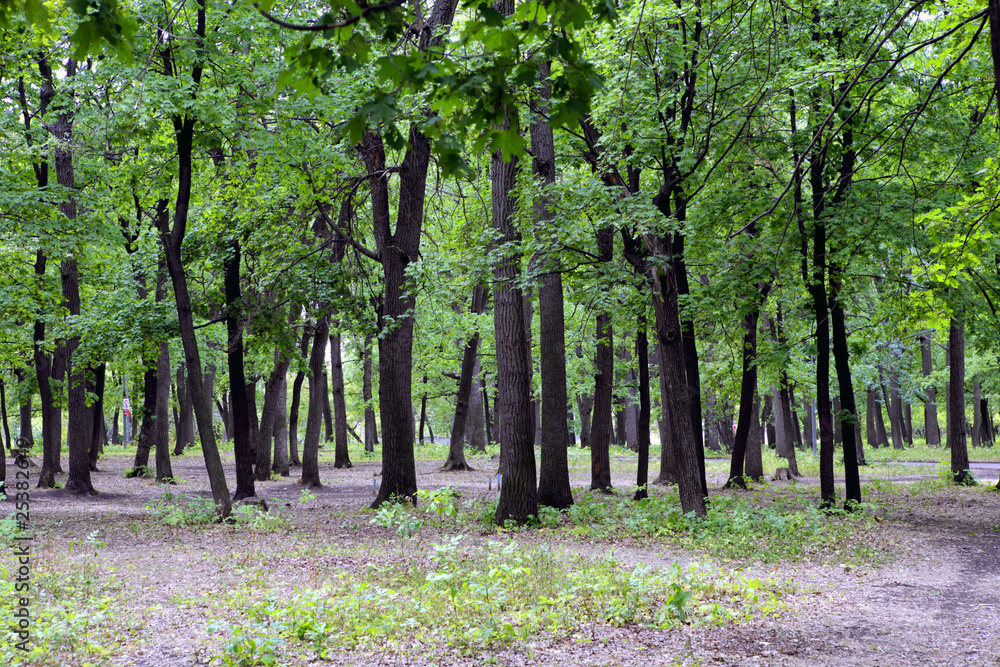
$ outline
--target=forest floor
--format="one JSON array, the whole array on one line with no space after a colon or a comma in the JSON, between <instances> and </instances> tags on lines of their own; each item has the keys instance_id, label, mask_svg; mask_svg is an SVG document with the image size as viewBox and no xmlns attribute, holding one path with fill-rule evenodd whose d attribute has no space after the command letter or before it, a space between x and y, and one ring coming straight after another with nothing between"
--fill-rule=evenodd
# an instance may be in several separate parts
<instances>
[{"instance_id":1,"label":"forest floor","mask_svg":"<svg viewBox=\"0 0 1000 667\"><path fill-rule=\"evenodd\" d=\"M853 515L817 513L817 479L759 485L749 492L722 491L726 466L709 462L712 509L708 521L696 524L680 515L669 489L653 487L654 500L638 509L628 498L635 472L626 455L614 457L616 496L589 495L586 451L570 453L576 507L564 515L545 513L539 528L499 530L483 521L498 493L488 479L496 459L470 456L473 472L438 473L445 449L418 449L418 485L426 490L450 486L462 495L436 494L415 509L368 511L380 463L354 453L355 468L337 471L322 457L323 488L304 493L293 476L257 484L272 509L266 515L245 509L236 525L212 524L203 462L196 451L172 460L177 486L123 477L132 459L113 448L94 475L95 497L70 496L61 490L30 490L32 653L15 648L12 635L0 640L4 664L164 667L203 665L907 665L1000 665L1000 494L989 491L996 478L976 488L945 485L931 465L921 468L877 464L863 469L865 506ZM0 565L12 579L16 557L5 547ZM8 616L16 604L9 581L0 608Z\"/></svg>"}]
</instances>

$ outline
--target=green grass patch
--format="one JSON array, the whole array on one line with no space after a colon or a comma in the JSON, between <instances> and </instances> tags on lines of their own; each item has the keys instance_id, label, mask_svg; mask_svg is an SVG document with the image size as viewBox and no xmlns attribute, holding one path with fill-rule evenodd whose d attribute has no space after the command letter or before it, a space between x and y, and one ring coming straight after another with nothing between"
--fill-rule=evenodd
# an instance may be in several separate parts
<instances>
[{"instance_id":1,"label":"green grass patch","mask_svg":"<svg viewBox=\"0 0 1000 667\"><path fill-rule=\"evenodd\" d=\"M570 636L593 624L666 628L687 624L720 624L750 619L781 609L780 585L719 570L712 565L674 566L661 570L643 566L631 567L613 559L594 561L581 557L561 558L545 547L522 548L515 543L490 542L480 547L466 547L460 534L431 545L431 557L365 566L360 572L332 573L327 583L283 597L271 596L250 606L245 623L217 623L210 629L224 635L226 643L220 659L226 665L283 664L283 657L309 651L321 660L347 650L477 654L501 646L526 643L543 635Z\"/></svg>"}]
</instances>

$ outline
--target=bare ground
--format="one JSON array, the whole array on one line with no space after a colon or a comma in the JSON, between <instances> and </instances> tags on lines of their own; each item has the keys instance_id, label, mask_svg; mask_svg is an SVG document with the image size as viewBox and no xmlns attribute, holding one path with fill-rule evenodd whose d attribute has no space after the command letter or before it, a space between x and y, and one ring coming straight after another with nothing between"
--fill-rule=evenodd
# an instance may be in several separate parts
<instances>
[{"instance_id":1,"label":"bare ground","mask_svg":"<svg viewBox=\"0 0 1000 667\"><path fill-rule=\"evenodd\" d=\"M669 630L596 626L572 637L541 640L483 656L449 656L439 664L598 665L1000 665L1000 495L962 488L935 493L885 496L888 511L875 539L895 554L891 566L850 568L838 563L738 564L752 575L794 583L781 615L731 626ZM60 490L31 492L32 527L41 568L86 570L121 589L127 608L114 612L135 618L129 637L117 637L109 659L112 665L140 667L178 667L212 663L221 639L207 627L214 611L204 599L234 599L264 587L308 585L337 572L398 558L400 548L393 532L369 524L370 514L358 511L372 499L372 479L381 466L375 461L360 462L352 470L321 469L324 484L313 501L299 503L302 488L291 479L258 483L258 493L292 520L287 534L237 532L228 526L177 528L155 524L149 507L165 490L150 480L123 478L127 456L105 458L93 480L101 495L90 497L71 496ZM621 561L661 567L698 558L664 544L574 542L560 537L553 548L600 558L613 552ZM437 473L435 462L417 461L420 487L457 486L467 498L496 496L496 490L487 488L488 459L469 459L479 472ZM300 664L423 665L436 663L421 653L347 653L322 662L305 656ZM201 457L189 454L172 462L180 484L172 491L209 497ZM261 564L266 563L267 582L247 581ZM630 487L624 473L613 480L621 489ZM573 484L585 486L586 477L577 474ZM70 647L65 665L77 664ZM712 493L717 495L721 477L715 476ZM530 533L519 539L539 540Z\"/></svg>"}]
</instances>

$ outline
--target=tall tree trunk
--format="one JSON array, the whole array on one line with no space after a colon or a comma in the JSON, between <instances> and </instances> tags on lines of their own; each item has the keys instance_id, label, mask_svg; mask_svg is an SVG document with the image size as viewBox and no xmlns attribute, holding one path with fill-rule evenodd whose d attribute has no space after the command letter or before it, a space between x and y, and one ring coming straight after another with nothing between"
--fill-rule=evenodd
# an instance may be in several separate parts
<instances>
[{"instance_id":1,"label":"tall tree trunk","mask_svg":"<svg viewBox=\"0 0 1000 667\"><path fill-rule=\"evenodd\" d=\"M560 509L569 507L573 502L568 469L568 448L570 441L568 420L569 404L567 385L564 300L561 267L557 265L542 274L538 288L540 335L540 358L541 400L539 438L540 442L540 466L537 491L539 504ZM546 189L554 184L556 175L553 131L551 126L540 117L531 124L532 166L534 176ZM550 62L544 61L538 64L540 84L535 101L541 114L547 113L551 105ZM549 195L543 193L534 200L534 217L542 226L551 227L555 217Z\"/></svg>"},{"instance_id":2,"label":"tall tree trunk","mask_svg":"<svg viewBox=\"0 0 1000 667\"><path fill-rule=\"evenodd\" d=\"M750 424L744 463L746 477L758 482L765 481L762 455L764 432L760 418L760 395L755 395L752 404Z\"/></svg>"},{"instance_id":3,"label":"tall tree trunk","mask_svg":"<svg viewBox=\"0 0 1000 667\"><path fill-rule=\"evenodd\" d=\"M689 405L689 387L687 379L683 333L680 320L677 288L674 272L659 264L653 267L653 299L656 318L656 333L660 355L661 389L664 389L662 401L668 433L677 455L678 488L683 513L693 512L698 516L706 515L706 497L703 488L699 450L692 423L692 411ZM672 261L669 240L655 239L650 250L653 257L665 257ZM665 215L668 195L661 192L658 196L658 206Z\"/></svg>"},{"instance_id":4,"label":"tall tree trunk","mask_svg":"<svg viewBox=\"0 0 1000 667\"><path fill-rule=\"evenodd\" d=\"M577 397L577 405L580 416L581 427L580 428L580 448L586 448L590 446L591 434L591 416L593 408L593 397L588 394L579 394Z\"/></svg>"},{"instance_id":5,"label":"tall tree trunk","mask_svg":"<svg viewBox=\"0 0 1000 667\"><path fill-rule=\"evenodd\" d=\"M648 464L650 444L651 409L650 401L648 349L646 314L642 313L638 318L636 332L636 356L639 372L639 409L637 425L637 444L638 456L637 479L637 489L633 499L637 501L647 497L648 477Z\"/></svg>"},{"instance_id":6,"label":"tall tree trunk","mask_svg":"<svg viewBox=\"0 0 1000 667\"><path fill-rule=\"evenodd\" d=\"M694 436L702 496L707 498L708 492L705 465L699 360L693 319L686 314L681 321L686 380L688 389L688 399L692 431ZM673 233L672 244L672 256L677 293L681 297L689 295L690 291L685 258L685 237L683 231ZM676 198L681 202L676 208L676 218L682 229L686 218L686 204L680 196Z\"/></svg>"},{"instance_id":7,"label":"tall tree trunk","mask_svg":"<svg viewBox=\"0 0 1000 667\"><path fill-rule=\"evenodd\" d=\"M926 399L924 411L925 421L925 438L927 446L941 446L941 437L938 422L936 399L937 390L933 384L927 384L925 391ZM933 371L933 361L930 335L925 335L920 337L921 345L921 360L922 372L926 383Z\"/></svg>"},{"instance_id":8,"label":"tall tree trunk","mask_svg":"<svg viewBox=\"0 0 1000 667\"><path fill-rule=\"evenodd\" d=\"M274 451L271 471L283 477L288 477L290 473L288 443L289 445L288 412L287 387L287 367L286 373L281 375L276 393L274 425L273 429L274 445Z\"/></svg>"},{"instance_id":9,"label":"tall tree trunk","mask_svg":"<svg viewBox=\"0 0 1000 667\"><path fill-rule=\"evenodd\" d=\"M323 442L333 443L335 436L334 432L333 415L330 397L330 382L329 375L326 369L324 360L324 368L322 374L322 412L324 429L323 434Z\"/></svg>"},{"instance_id":10,"label":"tall tree trunk","mask_svg":"<svg viewBox=\"0 0 1000 667\"><path fill-rule=\"evenodd\" d=\"M428 377L425 373L422 380L422 385L424 388L421 399L420 416L419 415L418 443L423 446L424 443L424 434L427 416L427 402L428 398L426 386L428 381Z\"/></svg>"},{"instance_id":11,"label":"tall tree trunk","mask_svg":"<svg viewBox=\"0 0 1000 667\"><path fill-rule=\"evenodd\" d=\"M843 407L841 415L844 444L845 490L845 507L849 509L862 500L860 480L858 467L859 463L857 443L855 439L857 431L854 427L857 422L857 411L849 361L849 352L847 341L846 319L839 296L840 290L840 269L831 263L831 290L832 344L841 400Z\"/></svg>"},{"instance_id":12,"label":"tall tree trunk","mask_svg":"<svg viewBox=\"0 0 1000 667\"><path fill-rule=\"evenodd\" d=\"M157 223L174 291L179 326L202 449L214 501L221 517L226 518L231 513L231 503L223 467L215 439L212 420L211 394L206 392L195 330L186 273L182 260L181 249L188 219L192 182L192 150L196 118L192 115L172 115L179 164L173 226L169 224L165 205L157 213ZM205 38L206 0L198 0L195 34L195 45L203 49ZM197 94L204 68L201 60L192 70L191 79L192 96ZM168 46L162 52L166 74L172 75L173 60Z\"/></svg>"},{"instance_id":13,"label":"tall tree trunk","mask_svg":"<svg viewBox=\"0 0 1000 667\"><path fill-rule=\"evenodd\" d=\"M244 320L240 279L241 248L238 240L232 239L229 245L229 251L224 261L227 333L228 334L227 355L230 388L236 474L236 487L233 497L234 501L255 496L253 469L254 462L252 437L250 424L251 419L245 372L243 336Z\"/></svg>"},{"instance_id":14,"label":"tall tree trunk","mask_svg":"<svg viewBox=\"0 0 1000 667\"><path fill-rule=\"evenodd\" d=\"M982 426L981 403L981 386L978 374L973 376L973 422L971 432L971 444L973 448L982 446Z\"/></svg>"},{"instance_id":15,"label":"tall tree trunk","mask_svg":"<svg viewBox=\"0 0 1000 667\"><path fill-rule=\"evenodd\" d=\"M473 387L470 393L469 415L465 431L466 446L470 449L480 452L485 452L486 445L484 398L485 386L482 376L481 362L477 353L473 368Z\"/></svg>"},{"instance_id":16,"label":"tall tree trunk","mask_svg":"<svg viewBox=\"0 0 1000 667\"><path fill-rule=\"evenodd\" d=\"M330 334L331 358L331 380L332 398L335 422L335 457L334 468L352 468L348 445L348 431L344 378L341 345L341 335L339 331Z\"/></svg>"},{"instance_id":17,"label":"tall tree trunk","mask_svg":"<svg viewBox=\"0 0 1000 667\"><path fill-rule=\"evenodd\" d=\"M757 297L753 300L749 311L744 315L743 328L744 332L742 350L742 375L740 391L738 420L732 450L729 478L726 484L727 488L734 487L747 488L745 478L745 465L752 428L755 421L759 426L759 402L757 390L758 367L757 362L757 342L760 307L772 288L766 283L760 283Z\"/></svg>"},{"instance_id":18,"label":"tall tree trunk","mask_svg":"<svg viewBox=\"0 0 1000 667\"><path fill-rule=\"evenodd\" d=\"M363 392L365 423L365 451L370 453L374 452L375 446L378 442L377 424L373 402L372 379L372 348L373 336L369 331L365 336L365 341L363 353Z\"/></svg>"},{"instance_id":19,"label":"tall tree trunk","mask_svg":"<svg viewBox=\"0 0 1000 667\"><path fill-rule=\"evenodd\" d=\"M495 408L503 481L495 517L496 524L503 525L509 519L521 524L538 513L533 424L530 381L531 371L524 323L523 296L519 287L521 258L519 234L514 225L516 178L519 166L517 156L504 163L502 153L498 151L493 154L491 163L492 221L498 236L495 248L502 254L494 262L493 275L496 286L494 293L494 317L498 390ZM503 129L518 129L517 108L508 104ZM513 13L513 1L502 0L496 4L504 15Z\"/></svg>"},{"instance_id":20,"label":"tall tree trunk","mask_svg":"<svg viewBox=\"0 0 1000 667\"><path fill-rule=\"evenodd\" d=\"M169 403L171 379L170 369L169 350L167 342L161 341L157 357L157 380L154 408L154 420L155 426L153 440L155 452L156 481L163 483L174 483L170 458L169 437Z\"/></svg>"},{"instance_id":21,"label":"tall tree trunk","mask_svg":"<svg viewBox=\"0 0 1000 667\"><path fill-rule=\"evenodd\" d=\"M305 375L304 371L300 370L296 374L293 384L291 405L289 411L289 434L290 464L294 466L302 465L299 456L299 430L298 426L301 398L301 390ZM303 331L299 352L302 359L308 364L310 337L309 332Z\"/></svg>"},{"instance_id":22,"label":"tall tree trunk","mask_svg":"<svg viewBox=\"0 0 1000 667\"><path fill-rule=\"evenodd\" d=\"M287 441L281 447L275 442L274 449L275 456L281 455L284 459L279 464L276 460L272 469L272 449L271 444L277 430L276 426L280 409L282 422L285 408L281 406L282 393L285 388L285 379L291 360L291 354L283 353L280 345L274 351L274 365L265 383L264 400L256 446L255 479L259 481L267 481L273 469L284 476L288 476Z\"/></svg>"},{"instance_id":23,"label":"tall tree trunk","mask_svg":"<svg viewBox=\"0 0 1000 667\"><path fill-rule=\"evenodd\" d=\"M950 320L948 348L949 380L947 391L947 444L951 451L951 474L955 484L964 484L973 480L969 470L969 461L966 440L965 368L964 322L961 315L957 315Z\"/></svg>"},{"instance_id":24,"label":"tall tree trunk","mask_svg":"<svg viewBox=\"0 0 1000 667\"><path fill-rule=\"evenodd\" d=\"M0 412L2 412L3 434L6 451L12 451L11 437L8 418L5 384L2 377L0 377ZM3 452L0 452L0 458L3 458Z\"/></svg>"},{"instance_id":25,"label":"tall tree trunk","mask_svg":"<svg viewBox=\"0 0 1000 667\"><path fill-rule=\"evenodd\" d=\"M91 472L98 472L97 465L100 454L103 450L103 445L106 439L106 424L104 418L103 411L106 375L106 364L101 363L94 370L93 388L96 399L91 407L92 413L91 421L92 427L90 455L89 459Z\"/></svg>"},{"instance_id":26,"label":"tall tree trunk","mask_svg":"<svg viewBox=\"0 0 1000 667\"><path fill-rule=\"evenodd\" d=\"M32 422L32 396L29 392L23 403L19 404L19 415L18 440L34 445L34 438ZM27 381L28 373L27 368L17 368L14 372L20 388Z\"/></svg>"},{"instance_id":27,"label":"tall tree trunk","mask_svg":"<svg viewBox=\"0 0 1000 667\"><path fill-rule=\"evenodd\" d=\"M596 315L596 338L594 408L590 437L591 463L591 489L608 492L612 489L609 450L612 438L612 425L614 370L614 352L613 333L610 312L601 312ZM606 227L597 231L597 241L598 255L601 262L610 263L613 259L614 228Z\"/></svg>"},{"instance_id":28,"label":"tall tree trunk","mask_svg":"<svg viewBox=\"0 0 1000 667\"><path fill-rule=\"evenodd\" d=\"M195 440L193 406L183 363L178 366L176 377L178 420L174 454L179 457L186 447L193 445Z\"/></svg>"},{"instance_id":29,"label":"tall tree trunk","mask_svg":"<svg viewBox=\"0 0 1000 667\"><path fill-rule=\"evenodd\" d=\"M324 379L325 355L326 345L329 335L329 318L325 315L316 323L309 363L310 380L309 385L309 402L306 429L303 445L301 478L300 483L311 488L321 488L318 463L318 456L324 397L326 393Z\"/></svg>"},{"instance_id":30,"label":"tall tree trunk","mask_svg":"<svg viewBox=\"0 0 1000 667\"><path fill-rule=\"evenodd\" d=\"M478 329L464 344L456 400L456 405L449 442L449 454L441 469L449 471L473 470L465 460L464 442L471 406L471 397L477 393L473 388L479 338ZM484 312L487 298L487 289L481 285L476 285L473 291L471 307L471 312L478 315Z\"/></svg>"},{"instance_id":31,"label":"tall tree trunk","mask_svg":"<svg viewBox=\"0 0 1000 667\"><path fill-rule=\"evenodd\" d=\"M870 447L878 448L881 444L876 427L875 414L878 409L878 404L876 398L876 392L870 388L866 390L867 401L866 399L866 438Z\"/></svg>"}]
</instances>

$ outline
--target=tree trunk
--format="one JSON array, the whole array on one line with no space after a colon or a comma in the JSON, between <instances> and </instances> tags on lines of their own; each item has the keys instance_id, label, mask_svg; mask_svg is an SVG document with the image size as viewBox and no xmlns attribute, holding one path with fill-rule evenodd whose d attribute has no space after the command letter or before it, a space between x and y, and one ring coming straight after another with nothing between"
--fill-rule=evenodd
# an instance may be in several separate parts
<instances>
[{"instance_id":1,"label":"tree trunk","mask_svg":"<svg viewBox=\"0 0 1000 667\"><path fill-rule=\"evenodd\" d=\"M323 442L334 443L335 436L334 432L333 415L330 397L330 379L325 364L325 360L321 378L322 386L322 396L323 436Z\"/></svg>"},{"instance_id":2,"label":"tree trunk","mask_svg":"<svg viewBox=\"0 0 1000 667\"><path fill-rule=\"evenodd\" d=\"M334 432L335 438L335 468L352 468L353 466L350 460L348 441L348 429L344 378L341 345L341 335L338 331L330 334L331 358L331 385L335 424Z\"/></svg>"},{"instance_id":3,"label":"tree trunk","mask_svg":"<svg viewBox=\"0 0 1000 667\"><path fill-rule=\"evenodd\" d=\"M302 465L299 459L298 437L299 433L298 425L301 397L301 389L305 376L305 372L301 370L296 373L293 385L291 406L289 410L289 435L290 463L294 466ZM301 346L299 352L302 360L308 360L310 337L305 331L302 335Z\"/></svg>"},{"instance_id":4,"label":"tree trunk","mask_svg":"<svg viewBox=\"0 0 1000 667\"><path fill-rule=\"evenodd\" d=\"M286 373L281 375L276 393L274 427L273 426L274 448L272 471L282 477L288 477L290 473L288 444L289 440L287 386L287 367ZM266 413L266 398L265 400L265 415Z\"/></svg>"},{"instance_id":5,"label":"tree trunk","mask_svg":"<svg viewBox=\"0 0 1000 667\"><path fill-rule=\"evenodd\" d=\"M30 392L24 402L19 405L19 425L18 430L19 434L18 438L22 443L26 442L30 445L34 445L34 438L32 422L32 396ZM27 380L28 374L27 368L17 368L14 372L20 388Z\"/></svg>"},{"instance_id":6,"label":"tree trunk","mask_svg":"<svg viewBox=\"0 0 1000 667\"><path fill-rule=\"evenodd\" d=\"M580 433L580 447L585 448L590 446L591 432L591 416L593 408L593 397L587 394L579 394L576 399L581 422Z\"/></svg>"},{"instance_id":7,"label":"tree trunk","mask_svg":"<svg viewBox=\"0 0 1000 667\"><path fill-rule=\"evenodd\" d=\"M706 515L706 496L703 490L703 476L700 471L699 450L692 423L692 410L689 404L689 386L686 377L683 334L679 317L678 293L673 272L657 264L653 269L653 297L656 320L656 333L660 354L661 387L665 390L662 401L669 435L677 455L678 486L682 509L685 514L693 512L698 516ZM669 257L669 244L662 239L656 239L650 253L655 257ZM658 205L663 213L664 196L661 192Z\"/></svg>"},{"instance_id":8,"label":"tree trunk","mask_svg":"<svg viewBox=\"0 0 1000 667\"><path fill-rule=\"evenodd\" d=\"M538 514L536 473L534 451L533 415L531 403L531 370L524 321L524 303L522 291L518 286L521 276L520 234L514 223L519 159L514 155L505 163L501 151L495 151L491 160L492 220L497 236L495 250L500 256L494 260L493 277L496 285L494 295L494 317L498 392L495 407L502 479L502 486L494 520L501 526L509 520L522 524ZM507 105L502 129L518 130L518 115L516 106ZM501 0L494 5L504 16L513 13L513 0Z\"/></svg>"},{"instance_id":9,"label":"tree trunk","mask_svg":"<svg viewBox=\"0 0 1000 667\"><path fill-rule=\"evenodd\" d=\"M591 463L591 489L608 492L612 489L609 450L612 438L613 387L614 383L614 349L612 323L610 313L602 312L596 315L596 338L594 408L590 437ZM614 229L609 226L597 231L597 245L600 261L609 264L613 261Z\"/></svg>"},{"instance_id":10,"label":"tree trunk","mask_svg":"<svg viewBox=\"0 0 1000 667\"><path fill-rule=\"evenodd\" d=\"M924 409L925 423L925 438L927 446L940 446L941 438L938 420L936 401L936 389L933 384L928 384L925 390L926 400ZM933 371L933 360L930 336L925 335L920 337L921 345L921 357L922 373L925 379L930 377Z\"/></svg>"},{"instance_id":11,"label":"tree trunk","mask_svg":"<svg viewBox=\"0 0 1000 667\"><path fill-rule=\"evenodd\" d=\"M300 483L310 488L321 488L318 464L318 456L324 397L326 395L324 379L325 355L326 345L329 335L329 321L327 316L322 316L315 326L312 348L309 361L309 370L310 376L308 413L302 455L302 467Z\"/></svg>"},{"instance_id":12,"label":"tree trunk","mask_svg":"<svg viewBox=\"0 0 1000 667\"><path fill-rule=\"evenodd\" d=\"M236 487L233 497L234 501L255 496L253 444L250 424L251 420L244 361L243 333L245 318L243 314L240 278L241 249L238 240L232 239L229 245L229 251L224 260L226 311L226 319L228 339L227 352L233 428Z\"/></svg>"},{"instance_id":13,"label":"tree trunk","mask_svg":"<svg viewBox=\"0 0 1000 667\"><path fill-rule=\"evenodd\" d=\"M771 286L763 282L759 287L758 296L752 303L750 310L744 315L743 328L744 332L742 348L742 374L740 390L738 419L733 443L729 477L725 488L737 487L747 488L745 478L745 465L751 432L755 420L759 426L759 402L757 390L758 367L757 362L757 342L760 305L766 298Z\"/></svg>"},{"instance_id":14,"label":"tree trunk","mask_svg":"<svg viewBox=\"0 0 1000 667\"><path fill-rule=\"evenodd\" d=\"M375 446L378 442L377 424L373 402L372 379L372 348L373 336L370 332L365 335L363 370L363 392L365 423L365 451L370 453L374 452Z\"/></svg>"},{"instance_id":15,"label":"tree trunk","mask_svg":"<svg viewBox=\"0 0 1000 667\"><path fill-rule=\"evenodd\" d=\"M959 315L950 320L948 348L949 380L947 391L947 445L951 451L951 474L955 484L964 484L973 480L969 471L969 463L966 440L965 368L964 322Z\"/></svg>"},{"instance_id":16,"label":"tree trunk","mask_svg":"<svg viewBox=\"0 0 1000 667\"><path fill-rule=\"evenodd\" d=\"M839 298L840 284L840 273L837 267L831 263L831 288L832 344L840 396L843 406L841 418L844 442L845 492L845 507L849 509L862 500L859 472L858 448L855 439L856 432L857 414L849 361L849 351L847 343L846 318Z\"/></svg>"},{"instance_id":17,"label":"tree trunk","mask_svg":"<svg viewBox=\"0 0 1000 667\"><path fill-rule=\"evenodd\" d=\"M982 446L982 426L981 403L981 385L979 381L979 374L973 376L973 422L971 432L971 444L973 448Z\"/></svg>"},{"instance_id":18,"label":"tree trunk","mask_svg":"<svg viewBox=\"0 0 1000 667\"><path fill-rule=\"evenodd\" d=\"M650 401L647 327L646 316L644 312L638 316L636 334L636 358L638 366L639 398L639 408L637 426L637 444L638 456L637 479L637 489L633 499L637 501L647 497L648 479L648 464L650 444L650 425L651 416Z\"/></svg>"},{"instance_id":19,"label":"tree trunk","mask_svg":"<svg viewBox=\"0 0 1000 667\"><path fill-rule=\"evenodd\" d=\"M194 115L176 115L172 117L179 164L173 227L169 224L165 205L158 209L156 219L167 262L167 267L173 284L180 332L201 444L214 501L222 519L229 516L231 505L224 470L214 436L210 392L206 394L201 365L186 274L182 260L181 249L188 219L193 172L192 165L192 149L196 119ZM197 44L204 44L206 4L205 0L199 0L198 4L195 40ZM200 59L192 71L193 90L197 91L204 67ZM164 62L173 64L168 48L163 53Z\"/></svg>"},{"instance_id":20,"label":"tree trunk","mask_svg":"<svg viewBox=\"0 0 1000 667\"><path fill-rule=\"evenodd\" d=\"M752 404L749 433L747 440L745 459L745 475L752 480L759 482L765 481L762 453L764 434L760 419L760 397L755 394Z\"/></svg>"},{"instance_id":21,"label":"tree trunk","mask_svg":"<svg viewBox=\"0 0 1000 667\"><path fill-rule=\"evenodd\" d=\"M194 444L194 417L190 391L188 389L185 369L183 363L178 366L176 377L177 403L178 415L175 448L174 452L175 456L180 456L185 448Z\"/></svg>"},{"instance_id":22,"label":"tree trunk","mask_svg":"<svg viewBox=\"0 0 1000 667\"><path fill-rule=\"evenodd\" d=\"M478 353L474 361L473 374L473 387L470 393L469 415L465 432L466 446L470 449L480 452L485 452L486 446L484 398L484 393L486 389L482 376L481 364Z\"/></svg>"},{"instance_id":23,"label":"tree trunk","mask_svg":"<svg viewBox=\"0 0 1000 667\"><path fill-rule=\"evenodd\" d=\"M540 375L542 392L539 436L541 448L538 487L538 502L543 505L562 509L570 506L573 502L568 470L568 447L570 443L570 432L568 423L569 403L567 388L564 299L561 266L557 265L542 275L538 289L540 333ZM553 128L540 117L531 124L532 164L534 176L547 188L555 184L556 176ZM550 62L544 61L538 64L540 84L535 101L541 114L547 113L551 106ZM541 225L552 227L555 216L549 196L542 194L534 200L534 217Z\"/></svg>"},{"instance_id":24,"label":"tree trunk","mask_svg":"<svg viewBox=\"0 0 1000 667\"><path fill-rule=\"evenodd\" d=\"M686 382L688 389L688 402L696 453L702 497L708 497L708 492L705 465L699 360L693 319L686 315L681 321ZM688 296L690 291L684 252L685 238L683 231L673 233L672 244L672 261L678 297ZM682 203L676 207L676 218L682 229L686 218L686 204Z\"/></svg>"},{"instance_id":25,"label":"tree trunk","mask_svg":"<svg viewBox=\"0 0 1000 667\"><path fill-rule=\"evenodd\" d=\"M98 472L97 465L100 454L103 450L103 445L106 439L106 424L104 418L103 411L106 375L106 364L102 363L94 369L94 375L93 388L96 399L91 407L92 414L91 419L92 428L91 437L91 445L89 455L89 465L91 472Z\"/></svg>"},{"instance_id":26,"label":"tree trunk","mask_svg":"<svg viewBox=\"0 0 1000 667\"><path fill-rule=\"evenodd\" d=\"M265 383L264 400L256 446L255 479L259 481L267 481L273 469L284 476L288 476L287 441L282 447L275 443L273 450L276 456L280 455L284 458L280 465L276 458L272 469L272 440L275 436L280 409L283 421L284 407L280 407L282 394L285 388L285 379L291 360L291 354L283 354L281 346L277 346L274 353L274 365Z\"/></svg>"},{"instance_id":27,"label":"tree trunk","mask_svg":"<svg viewBox=\"0 0 1000 667\"><path fill-rule=\"evenodd\" d=\"M154 410L154 421L155 425L153 439L155 454L156 480L162 483L174 483L170 458L169 437L169 396L171 381L169 351L167 341L162 341L159 346L159 350L157 358L157 380Z\"/></svg>"},{"instance_id":28,"label":"tree trunk","mask_svg":"<svg viewBox=\"0 0 1000 667\"><path fill-rule=\"evenodd\" d=\"M449 471L473 470L465 460L464 441L472 404L471 397L478 393L473 388L475 378L474 373L476 364L479 341L478 329L464 344L456 400L456 406L449 441L449 454L441 469ZM487 298L487 289L481 285L476 285L473 291L471 312L478 315L484 312Z\"/></svg>"},{"instance_id":29,"label":"tree trunk","mask_svg":"<svg viewBox=\"0 0 1000 667\"><path fill-rule=\"evenodd\" d=\"M0 411L2 414L4 445L6 451L12 451L12 447L7 408L5 385L3 378L0 376ZM0 458L4 458L3 452L0 452ZM3 474L6 474L4 469Z\"/></svg>"}]
</instances>

